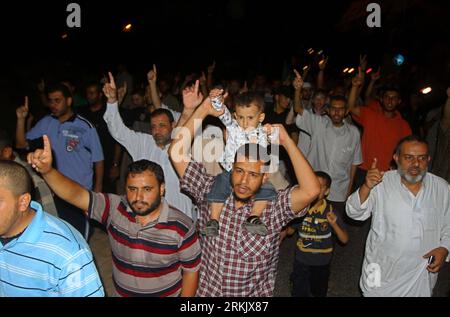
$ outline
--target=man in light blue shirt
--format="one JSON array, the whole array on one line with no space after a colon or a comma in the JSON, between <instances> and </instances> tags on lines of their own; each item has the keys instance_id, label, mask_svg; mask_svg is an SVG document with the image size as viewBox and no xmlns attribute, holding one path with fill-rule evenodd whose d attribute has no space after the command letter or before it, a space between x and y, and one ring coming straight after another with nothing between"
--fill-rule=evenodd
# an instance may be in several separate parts
<instances>
[{"instance_id":1,"label":"man in light blue shirt","mask_svg":"<svg viewBox=\"0 0 450 317\"><path fill-rule=\"evenodd\" d=\"M30 194L32 181L25 168L19 164L11 161L0 161L0 296L27 297L77 297L104 296L104 290L101 282L90 250L86 242L79 233L70 225L44 212L41 205L31 200Z\"/></svg>"},{"instance_id":2,"label":"man in light blue shirt","mask_svg":"<svg viewBox=\"0 0 450 317\"><path fill-rule=\"evenodd\" d=\"M56 168L63 174L89 190L93 189L96 192L101 192L103 179L104 167L103 162L104 158L101 144L95 127L87 120L72 111L72 98L66 86L59 84L47 88L48 105L52 114L43 118L30 130L25 134L24 121L28 113L28 103L26 98L25 104L17 109L16 148L26 148L30 150L40 147L39 141L44 134L48 135L52 143L56 159ZM55 203L58 211L59 217L67 221L83 234L87 240L88 223L81 211L55 197ZM95 182L93 182L95 168Z\"/></svg>"}]
</instances>

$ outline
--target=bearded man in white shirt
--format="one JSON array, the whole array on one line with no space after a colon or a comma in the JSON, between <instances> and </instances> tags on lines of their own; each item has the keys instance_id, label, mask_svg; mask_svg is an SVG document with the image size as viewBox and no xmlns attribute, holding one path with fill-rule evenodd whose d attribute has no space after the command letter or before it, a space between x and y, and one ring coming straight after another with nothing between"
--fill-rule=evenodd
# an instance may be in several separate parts
<instances>
[{"instance_id":1,"label":"bearded man in white shirt","mask_svg":"<svg viewBox=\"0 0 450 317\"><path fill-rule=\"evenodd\" d=\"M372 216L372 224L367 240L360 285L364 296L431 296L437 280L437 276L445 261L449 261L450 237L450 186L444 179L427 172L430 159L426 141L414 136L410 136L400 141L393 157L398 167L396 171L380 172L377 168L377 159L374 160L363 185L349 197L346 205L347 215L356 220L364 220Z\"/></svg>"}]
</instances>

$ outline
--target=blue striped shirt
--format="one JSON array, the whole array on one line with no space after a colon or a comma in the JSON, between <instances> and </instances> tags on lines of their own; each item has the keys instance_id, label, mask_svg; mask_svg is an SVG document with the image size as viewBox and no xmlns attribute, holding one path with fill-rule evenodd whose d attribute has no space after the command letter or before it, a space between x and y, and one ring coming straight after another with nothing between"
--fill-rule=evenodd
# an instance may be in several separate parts
<instances>
[{"instance_id":1,"label":"blue striped shirt","mask_svg":"<svg viewBox=\"0 0 450 317\"><path fill-rule=\"evenodd\" d=\"M35 202L31 202L31 207L36 213L31 223L21 235L4 245L0 241L0 296L27 297L77 297L104 296L104 290L97 271L89 246L79 233L71 226L63 221L43 212L41 205Z\"/></svg>"}]
</instances>

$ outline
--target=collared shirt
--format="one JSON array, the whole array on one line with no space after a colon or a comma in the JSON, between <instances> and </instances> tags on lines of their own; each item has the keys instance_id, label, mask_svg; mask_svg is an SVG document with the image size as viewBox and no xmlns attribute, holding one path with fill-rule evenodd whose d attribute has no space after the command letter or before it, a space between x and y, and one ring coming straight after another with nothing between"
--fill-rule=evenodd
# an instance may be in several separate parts
<instances>
[{"instance_id":1,"label":"collared shirt","mask_svg":"<svg viewBox=\"0 0 450 317\"><path fill-rule=\"evenodd\" d=\"M297 127L305 131L311 135L311 145L309 151L305 154L308 160L314 170L328 173L332 179L330 194L327 198L332 201L342 202L346 200L350 181L350 172L353 165L358 165L362 163L362 157L359 131L356 127L345 122L342 127L335 127L328 116L321 116L313 115L309 110L304 110L302 115L298 114L296 118L296 123Z\"/></svg>"},{"instance_id":2,"label":"collared shirt","mask_svg":"<svg viewBox=\"0 0 450 317\"><path fill-rule=\"evenodd\" d=\"M360 285L365 296L431 296L438 274L430 273L426 270L427 260L422 257L434 248L443 247L450 251L450 186L445 180L430 173L426 174L419 191L415 197L401 182L401 178L397 171L389 171L384 174L383 181L374 188L365 202L361 204L359 196L359 191L355 191L348 199L346 208L348 216L356 220L364 220L372 216L372 224L367 240Z\"/></svg>"},{"instance_id":3,"label":"collared shirt","mask_svg":"<svg viewBox=\"0 0 450 317\"><path fill-rule=\"evenodd\" d=\"M26 230L17 238L4 245L0 244L0 296L25 297L77 297L104 296L104 290L100 279L89 247L78 231L65 222L44 212L39 204L31 201L31 207L36 213Z\"/></svg>"},{"instance_id":4,"label":"collared shirt","mask_svg":"<svg viewBox=\"0 0 450 317\"><path fill-rule=\"evenodd\" d=\"M153 296L157 297L176 296L180 294L182 283L182 271L195 272L200 268L201 250L194 224L186 215L170 206L164 200L160 215L157 220L143 226L136 221L135 214L130 208L125 198L117 195L90 192L89 217L101 223L106 227L109 237L112 252L113 266L113 280L116 293L113 295L126 297L133 296Z\"/></svg>"},{"instance_id":5,"label":"collared shirt","mask_svg":"<svg viewBox=\"0 0 450 317\"><path fill-rule=\"evenodd\" d=\"M180 192L180 188L179 179L172 165L167 152L170 144L166 145L164 149L160 149L156 144L152 135L136 132L125 126L119 113L117 103L114 104L107 104L107 110L105 113L104 118L108 125L109 131L116 141L124 146L134 161L145 159L152 161L160 165L164 172L166 188L166 198L169 204L180 210L191 218L195 220L195 216L192 203L188 196Z\"/></svg>"},{"instance_id":6,"label":"collared shirt","mask_svg":"<svg viewBox=\"0 0 450 317\"><path fill-rule=\"evenodd\" d=\"M236 120L232 119L231 114L226 106L224 106L225 110L224 114L219 117L222 122L225 126L227 130L228 134L224 152L221 160L221 164L226 171L231 171L235 158L236 153L239 148L243 145L249 143L256 143L266 148L268 144L268 138L267 134L263 129L262 125L260 124L254 129L247 131L240 127Z\"/></svg>"},{"instance_id":7,"label":"collared shirt","mask_svg":"<svg viewBox=\"0 0 450 317\"><path fill-rule=\"evenodd\" d=\"M93 162L104 161L103 151L96 129L89 121L78 115L75 115L61 124L58 119L49 115L40 120L31 130L27 132L26 137L29 140L40 138L45 134L49 137L55 156L56 167L62 174L75 181L87 189L92 189L93 183Z\"/></svg>"},{"instance_id":8,"label":"collared shirt","mask_svg":"<svg viewBox=\"0 0 450 317\"><path fill-rule=\"evenodd\" d=\"M226 201L220 216L219 236L213 237L201 237L202 249L202 265L200 271L199 284L197 296L225 297L273 296L279 253L279 236L282 229L290 220L305 214L307 209L295 214L291 207L291 193L293 188L278 191L277 198L269 202L260 220L267 226L269 232L268 236L255 235L244 230L242 226L244 222L250 215L252 211L252 201L240 208L236 208L234 196L230 195ZM209 219L209 210L206 195L211 189L215 180L213 176L207 174L201 163L190 162L181 181L181 187L191 195L199 208L198 228L203 228Z\"/></svg>"}]
</instances>

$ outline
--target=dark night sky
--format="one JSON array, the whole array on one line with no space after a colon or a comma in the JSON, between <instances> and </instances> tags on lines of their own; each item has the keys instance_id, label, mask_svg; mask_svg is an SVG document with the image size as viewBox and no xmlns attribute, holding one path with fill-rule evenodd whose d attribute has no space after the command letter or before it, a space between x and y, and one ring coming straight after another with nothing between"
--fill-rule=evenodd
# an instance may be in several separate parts
<instances>
[{"instance_id":1,"label":"dark night sky","mask_svg":"<svg viewBox=\"0 0 450 317\"><path fill-rule=\"evenodd\" d=\"M186 72L203 69L215 59L218 65L217 71L230 76L246 76L248 70L262 70L273 76L279 75L283 61L289 61L292 54L298 54L303 64L311 62L305 55L308 48L324 49L325 54L330 55L329 71L339 71L345 66L357 64L359 53L368 53L371 66L377 67L398 51L407 57L407 67L417 66L427 68L428 73L423 76L448 78L449 69L450 5L448 1L394 0L378 1L382 8L382 29L370 29L365 25L367 0L309 1L278 0L269 2L254 0L195 1L183 0L145 1L103 1L47 0L43 1L14 1L8 4L2 3L0 23L0 36L2 43L3 71L0 75L0 81L34 81L50 72L67 74L72 72L89 70L97 74L113 68L120 62L126 63L132 71L144 73L154 62L166 72L181 70ZM66 25L66 5L74 1L81 5L82 25L80 29L68 29ZM134 23L133 31L129 33L120 32L126 22ZM64 41L60 36L65 33L69 35Z\"/></svg>"}]
</instances>

